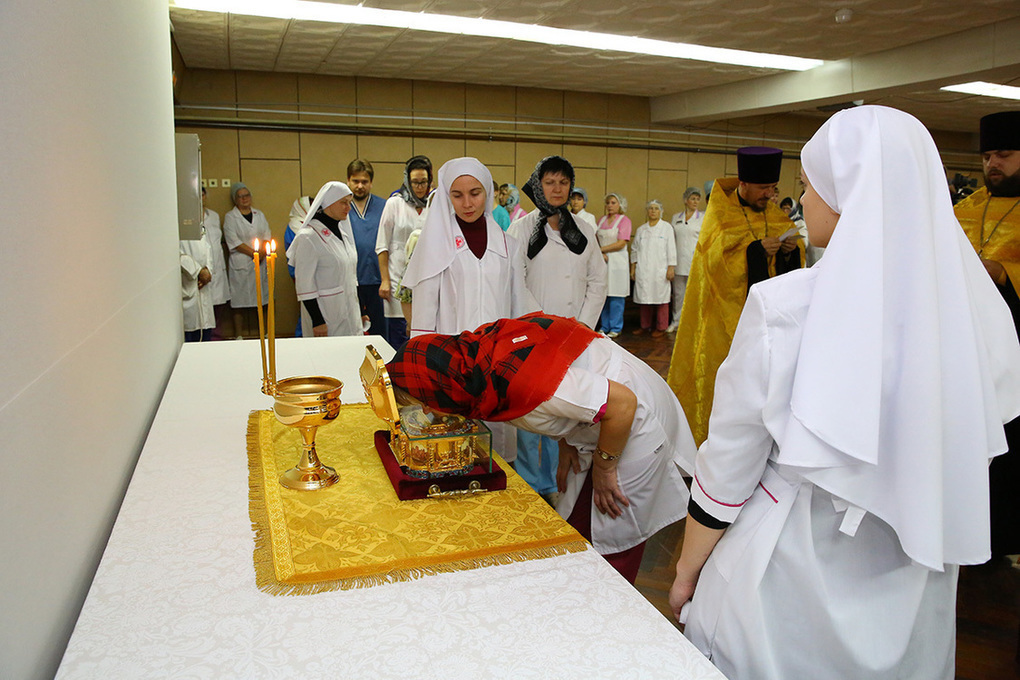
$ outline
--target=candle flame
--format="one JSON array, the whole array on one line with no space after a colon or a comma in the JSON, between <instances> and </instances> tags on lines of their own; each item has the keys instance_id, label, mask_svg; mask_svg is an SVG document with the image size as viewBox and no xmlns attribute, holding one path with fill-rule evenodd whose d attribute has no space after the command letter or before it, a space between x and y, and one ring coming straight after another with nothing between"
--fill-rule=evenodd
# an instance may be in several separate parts
<instances>
[{"instance_id":1,"label":"candle flame","mask_svg":"<svg viewBox=\"0 0 1020 680\"><path fill-rule=\"evenodd\" d=\"M253 250L257 252L259 248L260 243L258 238L253 239Z\"/></svg>"},{"instance_id":2,"label":"candle flame","mask_svg":"<svg viewBox=\"0 0 1020 680\"><path fill-rule=\"evenodd\" d=\"M271 248L270 252L275 253L276 251L276 244L275 239L273 239L269 242L271 243Z\"/></svg>"}]
</instances>

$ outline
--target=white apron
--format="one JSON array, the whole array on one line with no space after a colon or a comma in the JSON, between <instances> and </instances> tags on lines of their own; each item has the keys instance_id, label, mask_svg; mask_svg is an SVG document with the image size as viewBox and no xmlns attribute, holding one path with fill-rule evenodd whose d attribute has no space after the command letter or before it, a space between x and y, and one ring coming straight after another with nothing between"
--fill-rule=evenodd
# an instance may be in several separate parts
<instances>
[{"instance_id":1,"label":"white apron","mask_svg":"<svg viewBox=\"0 0 1020 680\"><path fill-rule=\"evenodd\" d=\"M363 335L359 302L357 295L357 251L348 221L341 222L342 240L334 234L321 222L313 218L296 236L287 251L288 263L295 267L295 287L301 310L303 337L312 337L314 333L312 321L302 301L316 298L330 337Z\"/></svg>"},{"instance_id":2,"label":"white apron","mask_svg":"<svg viewBox=\"0 0 1020 680\"><path fill-rule=\"evenodd\" d=\"M627 297L630 292L629 259L628 251L625 246L623 249L607 254L608 276L607 297ZM617 214L610 227L601 227L608 220L604 216L600 222L600 227L596 232L600 247L610 245L618 241L619 223L625 216Z\"/></svg>"},{"instance_id":3,"label":"white apron","mask_svg":"<svg viewBox=\"0 0 1020 680\"><path fill-rule=\"evenodd\" d=\"M661 219L654 225L645 224L637 229L631 243L631 261L635 263L635 277L633 301L640 304L664 304L670 301L671 283L666 277L668 267L676 265L676 255L674 233L670 224Z\"/></svg>"},{"instance_id":4,"label":"white apron","mask_svg":"<svg viewBox=\"0 0 1020 680\"><path fill-rule=\"evenodd\" d=\"M236 207L225 215L223 224L224 238L230 251L229 266L230 300L232 309L256 307L256 289L253 257L238 252L235 248L242 243L252 247L254 239L258 238L261 244L272 238L270 228L263 212L252 209L252 223L249 223ZM268 281L265 257L260 257L260 271L262 291L262 306L268 303Z\"/></svg>"}]
</instances>

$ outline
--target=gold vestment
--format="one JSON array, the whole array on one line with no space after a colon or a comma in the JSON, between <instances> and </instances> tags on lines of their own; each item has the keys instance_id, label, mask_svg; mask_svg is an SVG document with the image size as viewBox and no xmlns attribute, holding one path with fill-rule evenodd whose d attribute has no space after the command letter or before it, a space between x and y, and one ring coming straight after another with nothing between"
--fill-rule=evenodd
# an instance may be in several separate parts
<instances>
[{"instance_id":1,"label":"gold vestment","mask_svg":"<svg viewBox=\"0 0 1020 680\"><path fill-rule=\"evenodd\" d=\"M741 206L737 191L739 179L731 177L716 180L710 196L692 263L667 380L682 405L695 440L699 446L706 439L717 371L728 352L748 291L747 249L750 244L767 236L778 237L796 225L771 201L762 214ZM769 259L769 276L775 276L775 256ZM803 266L803 250L799 250Z\"/></svg>"},{"instance_id":2,"label":"gold vestment","mask_svg":"<svg viewBox=\"0 0 1020 680\"><path fill-rule=\"evenodd\" d=\"M989 195L987 188L983 187L955 205L955 213L971 243L983 259L997 261L1005 268L1014 289L1020 295L1020 204L1015 207L1020 197L994 197ZM982 236L982 218L984 222Z\"/></svg>"}]
</instances>

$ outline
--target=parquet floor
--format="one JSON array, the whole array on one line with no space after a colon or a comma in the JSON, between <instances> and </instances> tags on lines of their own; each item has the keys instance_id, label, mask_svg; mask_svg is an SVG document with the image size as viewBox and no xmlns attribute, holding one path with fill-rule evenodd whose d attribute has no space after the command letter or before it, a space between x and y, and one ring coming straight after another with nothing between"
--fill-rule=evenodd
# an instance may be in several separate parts
<instances>
[{"instance_id":1,"label":"parquet floor","mask_svg":"<svg viewBox=\"0 0 1020 680\"><path fill-rule=\"evenodd\" d=\"M985 565L962 568L958 588L957 611L957 680L1020 680L1020 570L1014 569L1003 559ZM636 584L639 591L672 622L667 599L668 590L671 584L680 541L683 535L683 520L661 531L649 540ZM634 336L630 331L639 326L637 309L628 301L625 316L625 329L618 342L664 376L667 372L675 336L671 333L655 340L648 335Z\"/></svg>"}]
</instances>

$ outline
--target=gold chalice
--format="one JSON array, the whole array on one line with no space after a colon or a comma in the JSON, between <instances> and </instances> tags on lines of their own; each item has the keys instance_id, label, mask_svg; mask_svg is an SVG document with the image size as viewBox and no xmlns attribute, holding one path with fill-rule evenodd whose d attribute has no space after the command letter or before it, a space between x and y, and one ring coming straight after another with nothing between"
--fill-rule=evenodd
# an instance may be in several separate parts
<instances>
[{"instance_id":1,"label":"gold chalice","mask_svg":"<svg viewBox=\"0 0 1020 680\"><path fill-rule=\"evenodd\" d=\"M280 476L280 483L285 487L298 490L313 490L325 488L337 482L339 478L334 468L323 465L316 454L315 438L318 427L329 424L338 416L341 404L340 395L343 385L337 378L318 376L299 376L276 381L273 390L266 393L274 398L274 410L277 420L285 425L299 428L303 441L301 457L298 464Z\"/></svg>"}]
</instances>

